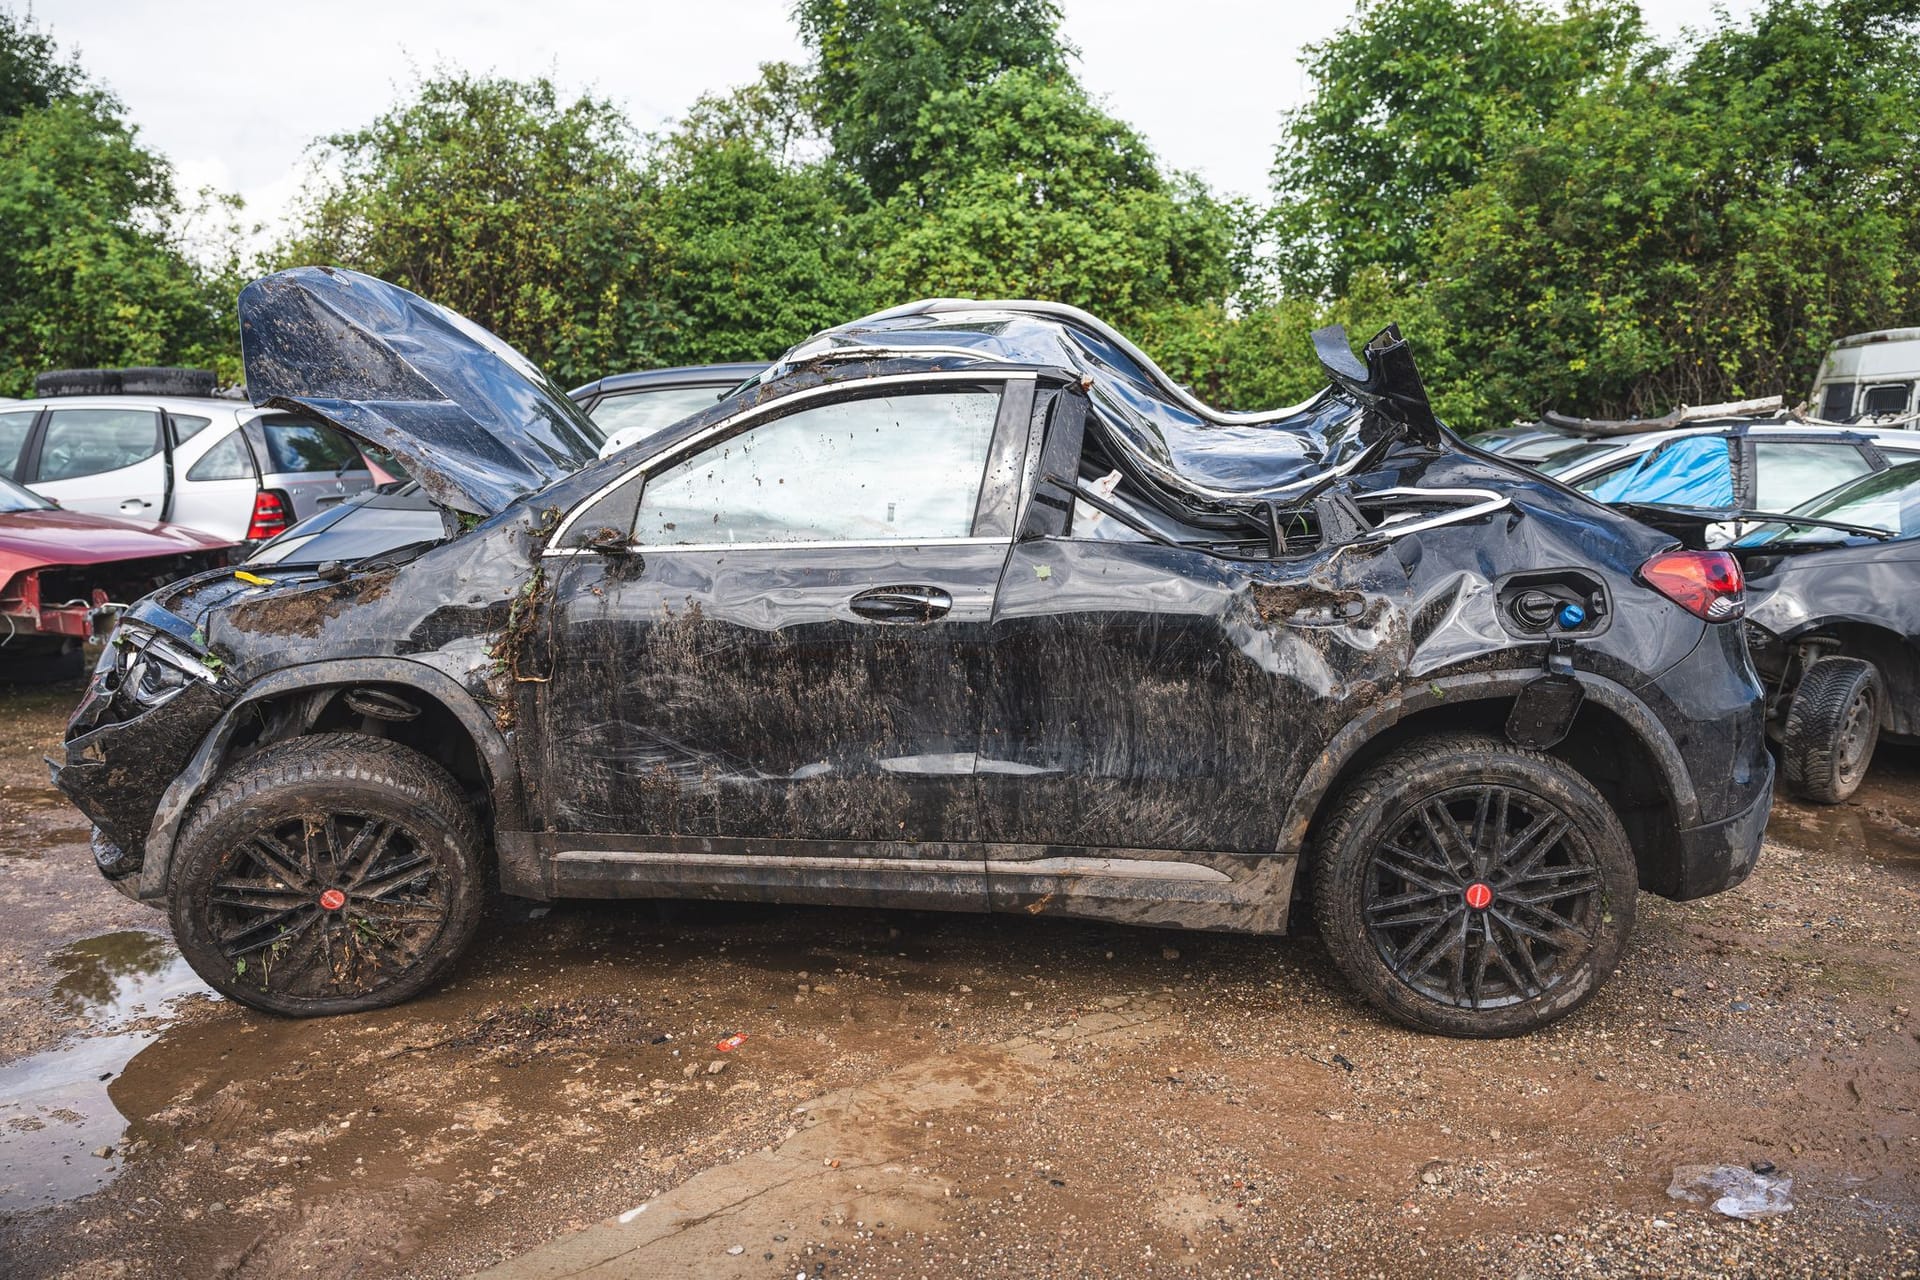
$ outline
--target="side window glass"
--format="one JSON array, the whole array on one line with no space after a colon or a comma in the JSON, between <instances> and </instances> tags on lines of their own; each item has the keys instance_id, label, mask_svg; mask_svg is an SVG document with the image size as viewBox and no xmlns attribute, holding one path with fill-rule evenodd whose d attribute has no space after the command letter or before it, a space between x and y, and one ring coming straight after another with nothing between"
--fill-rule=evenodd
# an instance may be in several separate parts
<instances>
[{"instance_id":1,"label":"side window glass","mask_svg":"<svg viewBox=\"0 0 1920 1280\"><path fill-rule=\"evenodd\" d=\"M649 478L640 499L633 537L642 545L879 541L969 536L1001 393L997 390L966 390L865 398L804 409L733 436Z\"/></svg>"},{"instance_id":2,"label":"side window glass","mask_svg":"<svg viewBox=\"0 0 1920 1280\"><path fill-rule=\"evenodd\" d=\"M1855 384L1850 382L1830 383L1823 389L1820 408L1820 417L1828 421L1843 421L1851 416Z\"/></svg>"},{"instance_id":3,"label":"side window glass","mask_svg":"<svg viewBox=\"0 0 1920 1280\"><path fill-rule=\"evenodd\" d=\"M37 480L44 482L77 478L124 469L152 457L160 451L159 414L149 410L99 409L57 409L50 412L40 451Z\"/></svg>"},{"instance_id":4,"label":"side window glass","mask_svg":"<svg viewBox=\"0 0 1920 1280\"><path fill-rule=\"evenodd\" d=\"M1601 487L1637 463L1640 459L1636 458L1628 461L1604 468L1578 481L1572 483L1571 487L1590 496L1596 496Z\"/></svg>"},{"instance_id":5,"label":"side window glass","mask_svg":"<svg viewBox=\"0 0 1920 1280\"><path fill-rule=\"evenodd\" d=\"M350 439L328 425L285 416L265 418L261 424L268 455L268 472L276 474L292 474L365 469L358 451Z\"/></svg>"},{"instance_id":6,"label":"side window glass","mask_svg":"<svg viewBox=\"0 0 1920 1280\"><path fill-rule=\"evenodd\" d=\"M211 424L211 419L203 416L168 414L173 429L175 444L186 441Z\"/></svg>"},{"instance_id":7,"label":"side window glass","mask_svg":"<svg viewBox=\"0 0 1920 1280\"><path fill-rule=\"evenodd\" d=\"M1784 512L1847 481L1867 473L1871 467L1857 448L1842 444L1807 444L1762 441L1755 444L1755 502L1759 510Z\"/></svg>"},{"instance_id":8,"label":"side window glass","mask_svg":"<svg viewBox=\"0 0 1920 1280\"><path fill-rule=\"evenodd\" d=\"M38 410L18 410L0 413L0 478L13 478L17 472L19 460L27 438L38 415Z\"/></svg>"},{"instance_id":9,"label":"side window glass","mask_svg":"<svg viewBox=\"0 0 1920 1280\"><path fill-rule=\"evenodd\" d=\"M254 478L253 462L240 430L234 430L223 440L216 444L189 469L186 478L191 481L210 481Z\"/></svg>"},{"instance_id":10,"label":"side window glass","mask_svg":"<svg viewBox=\"0 0 1920 1280\"><path fill-rule=\"evenodd\" d=\"M602 398L589 415L607 438L618 432L636 428L645 433L667 426L712 407L727 388L713 386L673 387L612 394Z\"/></svg>"}]
</instances>

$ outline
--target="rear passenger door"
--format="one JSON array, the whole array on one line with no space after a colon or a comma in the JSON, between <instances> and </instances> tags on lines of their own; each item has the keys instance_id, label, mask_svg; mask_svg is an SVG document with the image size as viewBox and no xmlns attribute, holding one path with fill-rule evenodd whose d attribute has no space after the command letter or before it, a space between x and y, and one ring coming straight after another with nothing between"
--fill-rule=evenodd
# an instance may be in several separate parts
<instances>
[{"instance_id":1,"label":"rear passenger door","mask_svg":"<svg viewBox=\"0 0 1920 1280\"><path fill-rule=\"evenodd\" d=\"M163 436L163 415L155 408L121 407L59 407L48 409L27 463L28 487L72 510L155 521L166 518L169 493L169 462Z\"/></svg>"}]
</instances>

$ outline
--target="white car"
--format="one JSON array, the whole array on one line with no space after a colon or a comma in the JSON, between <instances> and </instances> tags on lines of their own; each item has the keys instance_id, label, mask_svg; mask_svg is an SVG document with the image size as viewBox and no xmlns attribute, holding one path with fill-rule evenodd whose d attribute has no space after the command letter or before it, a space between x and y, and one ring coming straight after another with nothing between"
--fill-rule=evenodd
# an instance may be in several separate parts
<instances>
[{"instance_id":1,"label":"white car","mask_svg":"<svg viewBox=\"0 0 1920 1280\"><path fill-rule=\"evenodd\" d=\"M1920 383L1920 327L1876 331L1843 337L1833 344L1817 373L1812 402L1822 418L1831 420L1915 418L1920 415L1920 399L1915 396Z\"/></svg>"},{"instance_id":2,"label":"white car","mask_svg":"<svg viewBox=\"0 0 1920 1280\"><path fill-rule=\"evenodd\" d=\"M1785 512L1851 479L1920 457L1920 431L1720 422L1640 434L1580 440L1531 464L1538 470L1601 501L1649 501ZM1712 469L1712 483L1731 492L1689 493L1688 476L1707 474L1685 463L1722 449L1730 466ZM1665 464L1667 475L1656 473Z\"/></svg>"},{"instance_id":3,"label":"white car","mask_svg":"<svg viewBox=\"0 0 1920 1280\"><path fill-rule=\"evenodd\" d=\"M359 448L336 429L316 421L223 398L137 394L97 395L58 395L0 405L0 474L72 510L180 525L236 542L269 538L297 521L370 487L375 481Z\"/></svg>"}]
</instances>

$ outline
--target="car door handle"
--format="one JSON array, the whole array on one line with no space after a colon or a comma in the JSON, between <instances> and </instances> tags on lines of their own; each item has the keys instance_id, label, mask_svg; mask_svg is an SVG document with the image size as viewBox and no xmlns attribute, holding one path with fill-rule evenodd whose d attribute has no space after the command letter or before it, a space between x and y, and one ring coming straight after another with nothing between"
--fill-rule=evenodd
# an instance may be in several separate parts
<instances>
[{"instance_id":1,"label":"car door handle","mask_svg":"<svg viewBox=\"0 0 1920 1280\"><path fill-rule=\"evenodd\" d=\"M916 585L901 585L874 588L857 594L850 602L850 608L858 615L876 621L896 623L925 623L944 616L952 607L952 596L946 591L935 587Z\"/></svg>"},{"instance_id":2,"label":"car door handle","mask_svg":"<svg viewBox=\"0 0 1920 1280\"><path fill-rule=\"evenodd\" d=\"M119 509L125 513L131 513L151 507L153 503L140 499L135 498L122 501L119 505Z\"/></svg>"}]
</instances>

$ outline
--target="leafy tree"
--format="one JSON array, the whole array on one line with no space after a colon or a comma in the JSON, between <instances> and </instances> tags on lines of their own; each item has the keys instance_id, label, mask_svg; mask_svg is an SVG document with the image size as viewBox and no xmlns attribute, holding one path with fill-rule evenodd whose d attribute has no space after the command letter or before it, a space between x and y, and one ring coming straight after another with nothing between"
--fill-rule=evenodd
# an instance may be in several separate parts
<instances>
[{"instance_id":1,"label":"leafy tree","mask_svg":"<svg viewBox=\"0 0 1920 1280\"><path fill-rule=\"evenodd\" d=\"M142 146L116 98L88 84L77 65L59 60L52 39L9 12L0 12L0 391L30 395L34 375L49 368L174 363L215 364L230 376L236 367L229 299L224 314L200 269L183 251L180 227L184 213L167 162Z\"/></svg>"},{"instance_id":2,"label":"leafy tree","mask_svg":"<svg viewBox=\"0 0 1920 1280\"><path fill-rule=\"evenodd\" d=\"M1752 394L1804 392L1821 352L1837 334L1910 321L1920 305L1920 73L1920 29L1912 0L1772 0L1750 23L1706 38L1687 58L1642 67L1567 105L1536 137L1519 140L1446 210L1436 241L1434 286L1456 359L1475 374L1486 403L1525 410L1560 405L1600 413L1658 413L1677 403L1708 403Z\"/></svg>"},{"instance_id":3,"label":"leafy tree","mask_svg":"<svg viewBox=\"0 0 1920 1280\"><path fill-rule=\"evenodd\" d=\"M586 380L612 370L650 362L661 321L654 280L660 253L644 228L648 197L628 122L613 105L584 96L564 103L552 83L442 72L420 83L414 96L361 129L325 139L321 157L337 162L338 176L322 177L306 197L295 234L277 252L282 262L337 262L405 285L487 326L563 380Z\"/></svg>"},{"instance_id":4,"label":"leafy tree","mask_svg":"<svg viewBox=\"0 0 1920 1280\"><path fill-rule=\"evenodd\" d=\"M1035 71L1044 79L1066 78L1072 50L1059 36L1060 11L1055 0L796 0L793 11L802 35L816 53L814 80L818 114L843 165L879 199L889 198L905 181L925 173L925 150L917 146L921 108L934 95L980 88L1011 68Z\"/></svg>"},{"instance_id":5,"label":"leafy tree","mask_svg":"<svg viewBox=\"0 0 1920 1280\"><path fill-rule=\"evenodd\" d=\"M1118 325L1138 324L1160 308L1226 297L1233 216L1191 178L1163 176L1149 147L1132 129L1102 112L1074 81L1013 69L984 85L934 94L920 113L912 159L923 175L905 184L867 223L880 291L889 301L944 295L1045 298L1089 308Z\"/></svg>"},{"instance_id":6,"label":"leafy tree","mask_svg":"<svg viewBox=\"0 0 1920 1280\"><path fill-rule=\"evenodd\" d=\"M824 156L808 110L803 73L789 65L771 64L755 84L724 98L703 98L677 130L656 148L648 172L656 204L647 216L659 256L657 283L661 331L655 356L667 364L769 358L813 332L850 319L869 308L869 287L859 263L839 172Z\"/></svg>"},{"instance_id":7,"label":"leafy tree","mask_svg":"<svg viewBox=\"0 0 1920 1280\"><path fill-rule=\"evenodd\" d=\"M1567 103L1619 68L1641 41L1640 15L1631 0L1571 0L1563 13L1532 0L1375 0L1333 38L1308 46L1304 59L1313 88L1308 102L1288 116L1274 171L1276 262L1280 283L1294 292L1344 292L1351 273L1373 265L1416 276L1423 266L1424 233L1449 195L1474 183L1515 132L1538 128Z\"/></svg>"}]
</instances>

